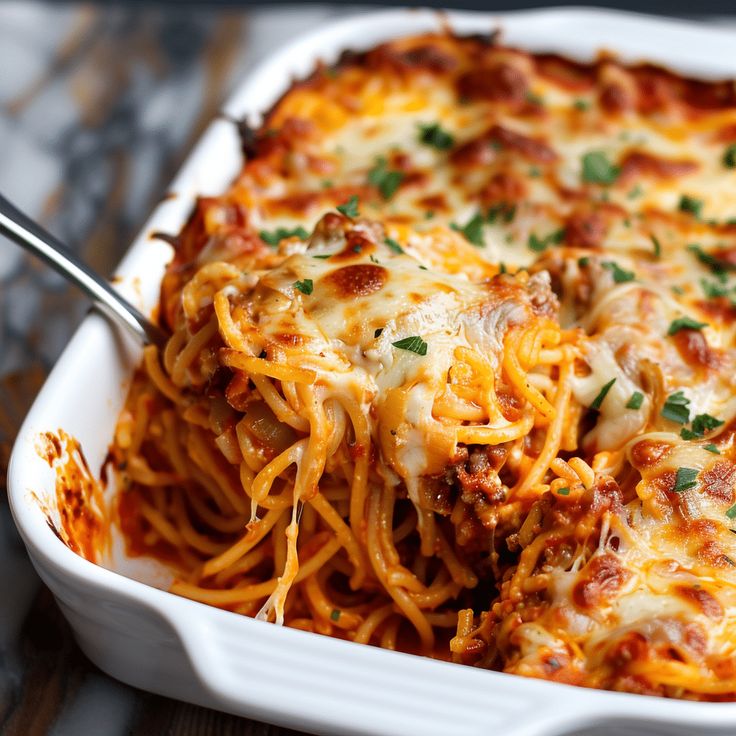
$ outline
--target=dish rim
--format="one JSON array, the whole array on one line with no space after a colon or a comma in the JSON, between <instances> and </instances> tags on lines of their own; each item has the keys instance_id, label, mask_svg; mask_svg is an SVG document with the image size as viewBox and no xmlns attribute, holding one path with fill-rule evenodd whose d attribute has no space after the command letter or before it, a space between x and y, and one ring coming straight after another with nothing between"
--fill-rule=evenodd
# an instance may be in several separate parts
<instances>
[{"instance_id":1,"label":"dish rim","mask_svg":"<svg viewBox=\"0 0 736 736\"><path fill-rule=\"evenodd\" d=\"M36 456L35 439L47 406L59 402L55 388L66 382L89 347L121 339L123 354L132 360L137 349L117 335L102 317L91 313L79 327L45 383L23 425L14 446L8 470L8 496L15 521L35 565L44 578L55 578L94 590L102 597L120 597L155 612L174 627L203 689L226 710L254 713L256 717L294 727L340 732L391 734L396 730L379 715L366 731L345 720L325 718L324 706L303 704L304 711L282 710L283 702L233 701L232 688L212 670L223 653L214 630L252 636L269 647L292 649L308 663L313 656L360 662L378 670L395 662L395 670L423 676L449 664L278 627L175 596L87 561L72 552L53 534L32 492L34 481L28 462ZM284 44L245 76L222 108L226 118L252 117L269 108L263 100L276 99L265 80L304 73L313 68L316 52L328 62L343 48L366 48L389 38L438 28L439 22L448 22L458 32L501 25L512 44L522 24L533 29L524 47L538 51L543 28L560 23L582 27L606 26L605 36L630 30L641 45L656 30L658 47L642 53L627 35L620 56L626 59L647 58L696 76L711 74L736 76L736 56L729 66L717 49L733 47L735 32L636 13L590 8L564 7L503 13L401 9L377 11L337 20ZM736 725L736 703L701 703L584 689L499 673L456 667L437 678L466 685L472 679L485 684L490 696L476 707L500 706L499 693L502 698L521 697L523 704L504 727L509 734L555 733L582 724L634 721L714 729ZM152 265L161 266L171 250L160 243L152 247L149 232L177 230L189 213L196 194L220 193L240 169L240 158L212 173L205 161L238 143L234 124L221 117L209 125L171 185L177 197L164 200L153 212L118 267L120 290L150 308L156 300L159 278L149 277L141 292L136 282ZM581 42L571 37L546 43L546 47L572 56L587 56L602 44L589 35ZM544 699L554 700L555 708L538 705ZM487 728L489 720L481 718L467 732L482 724ZM710 55L721 56L712 64L705 59ZM676 50L680 58L664 58Z\"/></svg>"}]
</instances>

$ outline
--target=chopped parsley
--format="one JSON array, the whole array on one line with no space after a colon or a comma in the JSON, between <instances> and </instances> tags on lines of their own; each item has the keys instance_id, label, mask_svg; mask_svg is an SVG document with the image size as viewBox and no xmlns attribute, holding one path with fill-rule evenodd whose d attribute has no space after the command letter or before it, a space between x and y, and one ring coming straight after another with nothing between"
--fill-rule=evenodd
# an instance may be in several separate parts
<instances>
[{"instance_id":1,"label":"chopped parsley","mask_svg":"<svg viewBox=\"0 0 736 736\"><path fill-rule=\"evenodd\" d=\"M686 248L697 257L700 262L709 267L712 272L719 275L724 274L728 271L734 270L734 265L726 261L720 259L716 256L706 251L698 244L689 244Z\"/></svg>"},{"instance_id":2,"label":"chopped parsley","mask_svg":"<svg viewBox=\"0 0 736 736\"><path fill-rule=\"evenodd\" d=\"M341 611L338 609L333 609L330 614L331 621L335 621L335 622L339 620L341 615Z\"/></svg>"},{"instance_id":3,"label":"chopped parsley","mask_svg":"<svg viewBox=\"0 0 736 736\"><path fill-rule=\"evenodd\" d=\"M650 234L650 238L653 246L653 250L654 256L658 260L661 256L661 244L658 238L654 234Z\"/></svg>"},{"instance_id":4,"label":"chopped parsley","mask_svg":"<svg viewBox=\"0 0 736 736\"><path fill-rule=\"evenodd\" d=\"M708 325L707 323L698 321L688 316L683 316L672 321L668 329L667 334L668 336L672 336L683 330L689 329L690 330L699 330Z\"/></svg>"},{"instance_id":5,"label":"chopped parsley","mask_svg":"<svg viewBox=\"0 0 736 736\"><path fill-rule=\"evenodd\" d=\"M536 166L532 166L529 170L529 176L533 178L537 178L541 176L542 173L540 168Z\"/></svg>"},{"instance_id":6,"label":"chopped parsley","mask_svg":"<svg viewBox=\"0 0 736 736\"><path fill-rule=\"evenodd\" d=\"M720 452L716 445L713 443L709 443L705 445L704 444L703 449L714 454L720 454Z\"/></svg>"},{"instance_id":7,"label":"chopped parsley","mask_svg":"<svg viewBox=\"0 0 736 736\"><path fill-rule=\"evenodd\" d=\"M313 255L312 257L315 259L325 260L330 258L332 254L322 254L320 255Z\"/></svg>"},{"instance_id":8,"label":"chopped parsley","mask_svg":"<svg viewBox=\"0 0 736 736\"><path fill-rule=\"evenodd\" d=\"M599 410L602 404L608 393L616 381L616 377L605 383L598 394L591 404L589 408L595 410Z\"/></svg>"},{"instance_id":9,"label":"chopped parsley","mask_svg":"<svg viewBox=\"0 0 736 736\"><path fill-rule=\"evenodd\" d=\"M706 413L707 414L700 414L695 417L692 422L692 430L697 436L701 437L706 433L723 425L724 421L718 419Z\"/></svg>"},{"instance_id":10,"label":"chopped parsley","mask_svg":"<svg viewBox=\"0 0 736 736\"><path fill-rule=\"evenodd\" d=\"M705 279L701 279L700 283L706 298L711 299L727 296L730 290L728 287L720 283L710 282Z\"/></svg>"},{"instance_id":11,"label":"chopped parsley","mask_svg":"<svg viewBox=\"0 0 736 736\"><path fill-rule=\"evenodd\" d=\"M557 493L558 495L565 496L569 495L570 491L569 487L558 488Z\"/></svg>"},{"instance_id":12,"label":"chopped parsley","mask_svg":"<svg viewBox=\"0 0 736 736\"><path fill-rule=\"evenodd\" d=\"M480 213L476 213L464 226L460 226L455 223L451 223L451 228L461 233L468 242L478 247L483 247L485 243L483 236L483 228L484 218Z\"/></svg>"},{"instance_id":13,"label":"chopped parsley","mask_svg":"<svg viewBox=\"0 0 736 736\"><path fill-rule=\"evenodd\" d=\"M642 405L644 397L643 392L635 391L631 396L626 405L625 404L626 408L631 409L638 410Z\"/></svg>"},{"instance_id":14,"label":"chopped parsley","mask_svg":"<svg viewBox=\"0 0 736 736\"><path fill-rule=\"evenodd\" d=\"M379 157L376 161L375 166L368 172L368 182L377 188L385 200L391 199L397 190L404 178L404 173L400 171L392 170L387 169L387 162L385 158Z\"/></svg>"},{"instance_id":15,"label":"chopped parsley","mask_svg":"<svg viewBox=\"0 0 736 736\"><path fill-rule=\"evenodd\" d=\"M584 268L582 267L587 267L590 263L590 257L586 256L579 258L577 262L579 267Z\"/></svg>"},{"instance_id":16,"label":"chopped parsley","mask_svg":"<svg viewBox=\"0 0 736 736\"><path fill-rule=\"evenodd\" d=\"M625 283L634 280L635 276L634 272L623 269L615 261L606 261L601 264L603 268L610 270L612 274L615 283Z\"/></svg>"},{"instance_id":17,"label":"chopped parsley","mask_svg":"<svg viewBox=\"0 0 736 736\"><path fill-rule=\"evenodd\" d=\"M661 412L661 416L671 421L681 424L685 424L689 422L690 416L690 399L686 397L681 390L669 395L665 401Z\"/></svg>"},{"instance_id":18,"label":"chopped parsley","mask_svg":"<svg viewBox=\"0 0 736 736\"><path fill-rule=\"evenodd\" d=\"M697 485L696 479L699 473L699 469L684 467L679 467L676 474L675 484L673 488L674 492L679 493L692 488Z\"/></svg>"},{"instance_id":19,"label":"chopped parsley","mask_svg":"<svg viewBox=\"0 0 736 736\"><path fill-rule=\"evenodd\" d=\"M627 194L627 199L634 199L642 195L644 191L640 184L636 184Z\"/></svg>"},{"instance_id":20,"label":"chopped parsley","mask_svg":"<svg viewBox=\"0 0 736 736\"><path fill-rule=\"evenodd\" d=\"M700 219L702 215L702 209L705 203L701 200L684 194L681 197L677 208L682 212L692 214L696 219Z\"/></svg>"},{"instance_id":21,"label":"chopped parsley","mask_svg":"<svg viewBox=\"0 0 736 736\"><path fill-rule=\"evenodd\" d=\"M576 99L573 104L574 108L580 111L584 111L590 109L590 102L584 99Z\"/></svg>"},{"instance_id":22,"label":"chopped parsley","mask_svg":"<svg viewBox=\"0 0 736 736\"><path fill-rule=\"evenodd\" d=\"M370 253L369 258L372 263L378 264L380 263L376 257L372 254L371 255Z\"/></svg>"},{"instance_id":23,"label":"chopped parsley","mask_svg":"<svg viewBox=\"0 0 736 736\"><path fill-rule=\"evenodd\" d=\"M731 169L736 168L736 143L731 143L733 144L729 145L724 153L722 160L724 166Z\"/></svg>"},{"instance_id":24,"label":"chopped parsley","mask_svg":"<svg viewBox=\"0 0 736 736\"><path fill-rule=\"evenodd\" d=\"M346 202L336 207L339 212L347 217L354 218L359 217L359 211L358 207L359 203L359 199L357 195L352 195Z\"/></svg>"},{"instance_id":25,"label":"chopped parsley","mask_svg":"<svg viewBox=\"0 0 736 736\"><path fill-rule=\"evenodd\" d=\"M534 232L529 235L527 246L528 245L529 249L535 252L544 252L551 244L560 244L565 238L565 228L561 228L554 231L542 238L538 237Z\"/></svg>"},{"instance_id":26,"label":"chopped parsley","mask_svg":"<svg viewBox=\"0 0 736 736\"><path fill-rule=\"evenodd\" d=\"M300 226L292 229L284 228L278 228L273 231L269 231L263 230L259 232L259 236L263 242L271 246L277 246L283 239L296 236L302 240L308 239L309 233L302 227Z\"/></svg>"},{"instance_id":27,"label":"chopped parsley","mask_svg":"<svg viewBox=\"0 0 736 736\"><path fill-rule=\"evenodd\" d=\"M392 343L394 347L416 353L421 356L425 356L427 353L428 344L419 336L411 336Z\"/></svg>"},{"instance_id":28,"label":"chopped parsley","mask_svg":"<svg viewBox=\"0 0 736 736\"><path fill-rule=\"evenodd\" d=\"M486 216L486 220L489 224L493 224L500 215L506 224L512 222L516 214L516 205L503 202L492 205L488 210Z\"/></svg>"},{"instance_id":29,"label":"chopped parsley","mask_svg":"<svg viewBox=\"0 0 736 736\"><path fill-rule=\"evenodd\" d=\"M433 147L439 150L449 150L454 144L454 140L453 136L442 128L439 123L433 123L429 124L419 124L419 141L425 144Z\"/></svg>"},{"instance_id":30,"label":"chopped parsley","mask_svg":"<svg viewBox=\"0 0 736 736\"><path fill-rule=\"evenodd\" d=\"M384 238L384 242L390 250L397 254L404 254L405 252L401 245L395 240L389 237Z\"/></svg>"},{"instance_id":31,"label":"chopped parsley","mask_svg":"<svg viewBox=\"0 0 736 736\"><path fill-rule=\"evenodd\" d=\"M582 161L582 178L584 182L598 184L609 185L614 183L618 177L620 172L620 168L609 161L605 153L601 151L594 151L584 154Z\"/></svg>"},{"instance_id":32,"label":"chopped parsley","mask_svg":"<svg viewBox=\"0 0 736 736\"><path fill-rule=\"evenodd\" d=\"M308 295L312 294L313 290L313 279L305 279L303 280L294 282L293 286L298 290L304 294Z\"/></svg>"}]
</instances>

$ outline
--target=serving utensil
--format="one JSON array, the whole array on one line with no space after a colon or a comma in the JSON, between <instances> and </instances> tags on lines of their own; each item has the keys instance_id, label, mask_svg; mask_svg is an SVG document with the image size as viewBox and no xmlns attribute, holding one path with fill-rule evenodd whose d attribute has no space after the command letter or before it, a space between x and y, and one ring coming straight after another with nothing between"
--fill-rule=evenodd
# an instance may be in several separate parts
<instances>
[{"instance_id":1,"label":"serving utensil","mask_svg":"<svg viewBox=\"0 0 736 736\"><path fill-rule=\"evenodd\" d=\"M110 283L84 263L67 247L37 223L19 210L0 194L0 232L41 260L49 265L93 300L103 313L117 323L122 325L144 344L164 345L168 337L162 329L146 317L115 290Z\"/></svg>"}]
</instances>

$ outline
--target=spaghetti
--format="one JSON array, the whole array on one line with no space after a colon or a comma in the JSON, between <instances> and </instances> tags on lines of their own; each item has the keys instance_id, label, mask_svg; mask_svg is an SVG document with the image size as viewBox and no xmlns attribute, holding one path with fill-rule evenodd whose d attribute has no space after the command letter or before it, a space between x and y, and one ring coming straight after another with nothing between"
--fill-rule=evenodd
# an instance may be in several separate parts
<instances>
[{"instance_id":1,"label":"spaghetti","mask_svg":"<svg viewBox=\"0 0 736 736\"><path fill-rule=\"evenodd\" d=\"M736 699L736 590L736 464L734 460L734 229L723 194L736 191L736 100L731 83L694 81L650 65L626 66L607 56L587 65L549 54L533 55L483 39L441 34L399 39L317 71L283 95L259 130L242 129L247 162L231 190L219 198L202 198L175 243L175 257L163 281L159 315L172 332L165 350L148 347L116 430L111 456L118 480L117 517L130 553L161 558L176 572L171 592L260 619L346 639L574 684L693 699Z\"/></svg>"}]
</instances>

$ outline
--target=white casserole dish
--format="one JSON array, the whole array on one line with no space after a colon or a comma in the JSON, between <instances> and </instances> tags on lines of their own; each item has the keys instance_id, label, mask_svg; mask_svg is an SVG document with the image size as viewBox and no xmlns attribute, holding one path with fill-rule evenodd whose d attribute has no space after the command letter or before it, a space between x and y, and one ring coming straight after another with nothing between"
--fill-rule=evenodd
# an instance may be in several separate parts
<instances>
[{"instance_id":1,"label":"white casserole dish","mask_svg":"<svg viewBox=\"0 0 736 736\"><path fill-rule=\"evenodd\" d=\"M642 733L736 733L736 704L691 703L582 689L453 665L281 628L189 601L90 563L71 552L48 527L45 510L55 506L54 473L37 452L38 434L60 428L79 439L92 468L100 468L140 350L93 313L77 331L36 401L19 434L11 460L8 483L12 512L36 569L56 597L84 652L104 671L139 688L242 715L317 733L439 736L502 733L506 736L552 735L590 726L617 725ZM649 59L697 76L736 77L735 33L700 25L603 10L560 9L503 14L447 13L411 10L394 10L358 16L324 28L289 44L254 71L225 106L227 117L247 117L253 121L276 100L293 78L308 74L318 57L330 62L345 48L362 49L391 37L439 28L446 21L459 33L481 33L502 27L505 41L533 50L555 51L585 59L601 48L611 49L627 60ZM162 270L171 253L168 245L150 238L151 231L177 232L190 212L195 195L222 193L240 168L241 154L235 126L223 118L212 123L172 186L174 194L158 207L119 268L120 288L148 311L155 305ZM154 583L152 573L139 565L124 566L127 573Z\"/></svg>"}]
</instances>

